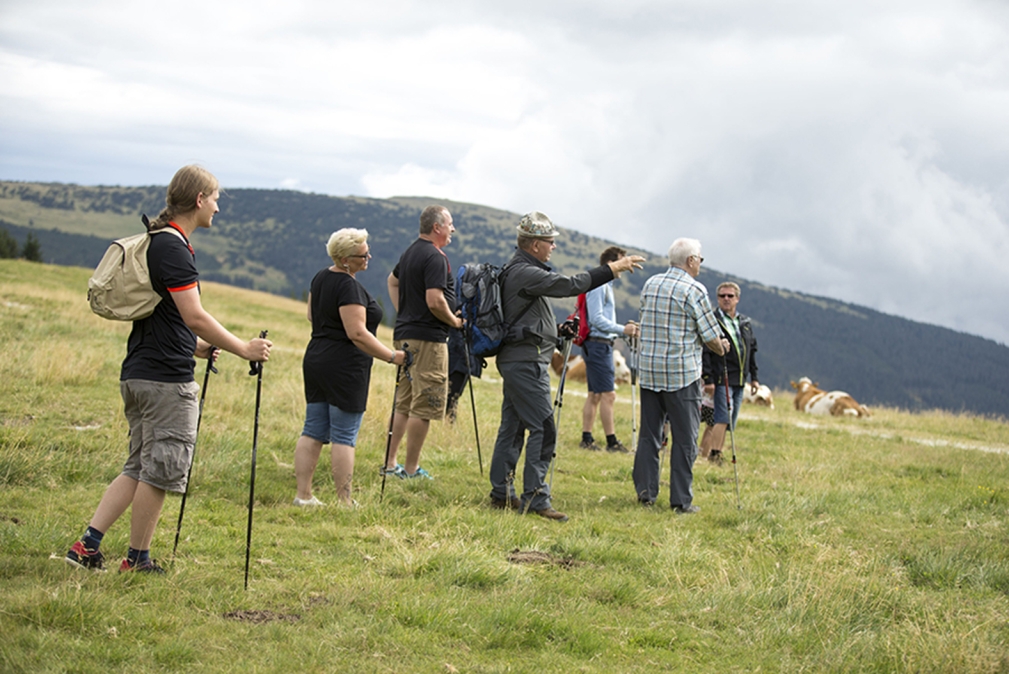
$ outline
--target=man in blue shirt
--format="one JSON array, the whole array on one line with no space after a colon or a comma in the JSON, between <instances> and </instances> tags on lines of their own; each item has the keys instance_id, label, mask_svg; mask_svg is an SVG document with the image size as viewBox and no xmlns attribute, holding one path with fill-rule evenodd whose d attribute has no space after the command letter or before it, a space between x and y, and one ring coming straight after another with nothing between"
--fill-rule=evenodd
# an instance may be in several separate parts
<instances>
[{"instance_id":1,"label":"man in blue shirt","mask_svg":"<svg viewBox=\"0 0 1009 674\"><path fill-rule=\"evenodd\" d=\"M586 293L586 311L590 330L589 335L581 347L585 364L588 395L583 410L583 430L580 448L596 451L600 450L592 434L597 408L606 438L606 451L624 453L629 451L616 437L614 419L614 405L616 397L613 355L613 344L618 335L633 337L638 334L638 326L632 321L622 325L616 322L615 302L611 281ZM601 265L624 258L626 250L612 245L599 256Z\"/></svg>"}]
</instances>

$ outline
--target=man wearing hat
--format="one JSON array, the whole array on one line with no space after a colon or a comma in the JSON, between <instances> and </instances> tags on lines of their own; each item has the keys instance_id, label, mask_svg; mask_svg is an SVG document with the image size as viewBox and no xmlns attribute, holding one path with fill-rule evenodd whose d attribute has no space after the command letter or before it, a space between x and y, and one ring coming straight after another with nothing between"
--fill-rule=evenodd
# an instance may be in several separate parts
<instances>
[{"instance_id":1,"label":"man wearing hat","mask_svg":"<svg viewBox=\"0 0 1009 674\"><path fill-rule=\"evenodd\" d=\"M552 507L546 475L557 444L550 390L549 364L558 339L555 315L547 297L572 297L600 286L618 277L621 272L642 268L643 256L630 255L570 277L554 272L547 264L556 245L555 240L559 233L545 213L534 211L522 217L518 226L517 251L502 271L501 300L505 322L512 326L509 335L496 358L497 367L503 379L501 421L490 467L491 503L495 508L531 511L550 520L565 521L569 518ZM516 495L513 478L524 443L526 451L521 500Z\"/></svg>"}]
</instances>

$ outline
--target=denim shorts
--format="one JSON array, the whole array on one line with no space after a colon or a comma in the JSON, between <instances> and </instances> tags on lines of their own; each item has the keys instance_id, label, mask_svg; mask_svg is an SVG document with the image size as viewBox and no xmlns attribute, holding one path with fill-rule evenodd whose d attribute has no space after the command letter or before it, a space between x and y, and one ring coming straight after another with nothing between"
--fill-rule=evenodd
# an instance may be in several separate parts
<instances>
[{"instance_id":1,"label":"denim shorts","mask_svg":"<svg viewBox=\"0 0 1009 674\"><path fill-rule=\"evenodd\" d=\"M714 394L714 424L728 424L729 420L728 410L726 406L725 383L716 386ZM732 416L732 428L735 428L743 396L744 388L730 385L729 388L731 396Z\"/></svg>"},{"instance_id":2,"label":"denim shorts","mask_svg":"<svg viewBox=\"0 0 1009 674\"><path fill-rule=\"evenodd\" d=\"M364 412L346 412L339 408L324 402L307 403L306 408L305 422L302 434L324 444L331 443L354 447L363 418Z\"/></svg>"},{"instance_id":3,"label":"denim shorts","mask_svg":"<svg viewBox=\"0 0 1009 674\"><path fill-rule=\"evenodd\" d=\"M586 367L586 378L588 391L595 393L603 393L615 391L615 377L613 361L613 348L612 343L586 340L582 345L583 357Z\"/></svg>"}]
</instances>

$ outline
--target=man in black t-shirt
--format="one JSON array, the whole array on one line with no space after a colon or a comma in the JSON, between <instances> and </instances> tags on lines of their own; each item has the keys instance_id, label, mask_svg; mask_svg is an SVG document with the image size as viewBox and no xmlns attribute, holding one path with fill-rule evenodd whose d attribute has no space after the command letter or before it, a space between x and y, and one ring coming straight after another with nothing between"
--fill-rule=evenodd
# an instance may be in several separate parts
<instances>
[{"instance_id":1,"label":"man in black t-shirt","mask_svg":"<svg viewBox=\"0 0 1009 674\"><path fill-rule=\"evenodd\" d=\"M432 477L419 465L420 455L431 421L443 419L446 404L448 371L448 355L447 342L449 328L461 328L464 322L455 313L455 289L449 261L442 249L450 243L452 234L455 230L451 214L444 207L434 205L426 208L420 216L419 237L403 254L387 281L390 299L398 314L394 332L395 348L411 351L413 359L409 378L403 378L397 385L392 434L385 471L401 478ZM407 455L402 466L396 460L399 445L405 434Z\"/></svg>"}]
</instances>

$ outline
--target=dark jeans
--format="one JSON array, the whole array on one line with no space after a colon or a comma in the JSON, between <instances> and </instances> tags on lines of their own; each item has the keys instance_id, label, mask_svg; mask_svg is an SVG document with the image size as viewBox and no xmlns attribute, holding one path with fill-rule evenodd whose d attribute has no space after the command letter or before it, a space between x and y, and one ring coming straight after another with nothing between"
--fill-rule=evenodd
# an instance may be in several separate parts
<instances>
[{"instance_id":1,"label":"dark jeans","mask_svg":"<svg viewBox=\"0 0 1009 674\"><path fill-rule=\"evenodd\" d=\"M698 451L697 444L702 389L701 380L676 391L662 392L641 388L641 414L640 433L634 461L633 478L638 499L642 501L656 501L659 489L659 454L661 446L664 421L669 420L671 430L669 467L670 471L670 506L687 508L692 502L692 467Z\"/></svg>"}]
</instances>

